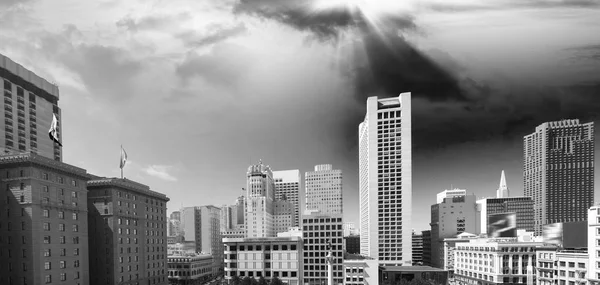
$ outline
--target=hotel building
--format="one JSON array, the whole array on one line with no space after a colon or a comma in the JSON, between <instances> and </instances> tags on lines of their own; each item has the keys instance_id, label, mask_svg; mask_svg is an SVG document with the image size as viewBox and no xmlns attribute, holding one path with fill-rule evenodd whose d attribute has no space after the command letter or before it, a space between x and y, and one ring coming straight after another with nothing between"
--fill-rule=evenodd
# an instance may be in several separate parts
<instances>
[{"instance_id":1,"label":"hotel building","mask_svg":"<svg viewBox=\"0 0 600 285\"><path fill-rule=\"evenodd\" d=\"M341 214L343 210L342 189L342 171L333 169L331 164L325 164L323 165L316 165L313 172L305 172L305 181L306 209L319 211L322 215L337 214Z\"/></svg>"},{"instance_id":2,"label":"hotel building","mask_svg":"<svg viewBox=\"0 0 600 285\"><path fill-rule=\"evenodd\" d=\"M299 226L300 194L300 183L301 179L299 170L285 170L281 171L273 171L273 177L275 181L275 200L285 200L290 201L293 205L294 214L293 219L292 227L297 227Z\"/></svg>"},{"instance_id":3,"label":"hotel building","mask_svg":"<svg viewBox=\"0 0 600 285\"><path fill-rule=\"evenodd\" d=\"M593 122L582 124L577 119L543 123L536 128L534 133L524 137L524 196L532 197L534 204L534 227L536 235L542 235L542 226L553 223L586 221L587 216L587 209L593 205L594 193L594 127Z\"/></svg>"},{"instance_id":4,"label":"hotel building","mask_svg":"<svg viewBox=\"0 0 600 285\"><path fill-rule=\"evenodd\" d=\"M88 194L87 205L89 212L88 218L89 228L89 245L90 277L90 285L102 285L123 284L140 285L155 284L164 285L168 284L167 260L166 205L169 200L165 195L151 190L148 186L126 179L97 177L87 182Z\"/></svg>"},{"instance_id":5,"label":"hotel building","mask_svg":"<svg viewBox=\"0 0 600 285\"><path fill-rule=\"evenodd\" d=\"M0 54L0 83L3 88L3 106L4 120L0 121L0 129L4 134L0 139L0 154L16 153L29 151L62 162L62 151L60 146L49 138L48 132L55 113L58 123L57 131L59 140L62 141L61 109L58 107L59 93L58 87L6 57Z\"/></svg>"},{"instance_id":6,"label":"hotel building","mask_svg":"<svg viewBox=\"0 0 600 285\"><path fill-rule=\"evenodd\" d=\"M285 283L292 285L299 285L303 284L302 273L302 238L297 236L292 236L288 237L248 238L241 239L229 238L223 238L225 258L225 279L228 283L235 275L241 278L248 277L259 279L261 276L270 281L275 276Z\"/></svg>"},{"instance_id":7,"label":"hotel building","mask_svg":"<svg viewBox=\"0 0 600 285\"><path fill-rule=\"evenodd\" d=\"M88 240L87 195L86 182L90 177L85 170L55 160L31 153L0 156L0 168L1 186L5 195L0 203L0 284L63 284L85 285L89 284Z\"/></svg>"},{"instance_id":8,"label":"hotel building","mask_svg":"<svg viewBox=\"0 0 600 285\"><path fill-rule=\"evenodd\" d=\"M359 126L359 210L361 245L361 254L378 259L385 266L393 266L412 265L412 225L411 221L412 207L412 180L411 93L402 93L397 97L381 99L374 97L368 97L365 119Z\"/></svg>"}]
</instances>

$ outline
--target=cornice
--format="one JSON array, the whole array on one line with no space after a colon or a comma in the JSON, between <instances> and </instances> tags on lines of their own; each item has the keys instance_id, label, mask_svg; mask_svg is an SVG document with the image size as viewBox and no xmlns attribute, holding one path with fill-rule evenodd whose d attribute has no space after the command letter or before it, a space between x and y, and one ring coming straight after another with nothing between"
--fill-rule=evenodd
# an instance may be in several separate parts
<instances>
[{"instance_id":1,"label":"cornice","mask_svg":"<svg viewBox=\"0 0 600 285\"><path fill-rule=\"evenodd\" d=\"M47 158L46 157L31 153L19 153L21 154L8 155L4 155L0 156L0 166L7 165L21 165L32 164L36 166L41 167L47 168L51 170L64 173L70 175L74 175L78 176L82 179L87 180L91 179L91 177L86 170L81 168L77 167L58 161Z\"/></svg>"},{"instance_id":2,"label":"cornice","mask_svg":"<svg viewBox=\"0 0 600 285\"><path fill-rule=\"evenodd\" d=\"M90 190L97 187L116 187L125 190L135 191L144 194L166 201L170 200L167 196L161 193L150 190L149 186L133 181L127 179L113 178L106 178L94 177L94 179L87 182L88 189Z\"/></svg>"}]
</instances>

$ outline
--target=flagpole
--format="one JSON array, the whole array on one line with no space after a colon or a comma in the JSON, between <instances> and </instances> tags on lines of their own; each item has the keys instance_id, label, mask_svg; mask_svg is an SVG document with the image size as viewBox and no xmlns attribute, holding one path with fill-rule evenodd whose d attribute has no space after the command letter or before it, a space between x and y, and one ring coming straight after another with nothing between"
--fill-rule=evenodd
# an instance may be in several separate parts
<instances>
[{"instance_id":1,"label":"flagpole","mask_svg":"<svg viewBox=\"0 0 600 285\"><path fill-rule=\"evenodd\" d=\"M123 179L123 171L124 165L122 165L123 157L123 149L121 144L121 154L120 152L121 160L121 164L120 162L121 166L120 164L121 168L120 166L121 170L120 168L121 172L121 179Z\"/></svg>"}]
</instances>

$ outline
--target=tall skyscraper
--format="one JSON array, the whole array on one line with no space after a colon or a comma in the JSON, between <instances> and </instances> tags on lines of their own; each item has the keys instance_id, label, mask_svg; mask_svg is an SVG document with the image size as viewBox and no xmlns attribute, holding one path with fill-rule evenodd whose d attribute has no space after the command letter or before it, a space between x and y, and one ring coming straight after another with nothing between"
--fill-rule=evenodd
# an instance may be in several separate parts
<instances>
[{"instance_id":1,"label":"tall skyscraper","mask_svg":"<svg viewBox=\"0 0 600 285\"><path fill-rule=\"evenodd\" d=\"M127 179L97 177L87 182L88 196L87 202L88 208L90 277L90 284L96 285L115 284L157 284L164 285L168 284L167 260L166 205L169 200L164 194L153 191L147 186Z\"/></svg>"},{"instance_id":2,"label":"tall skyscraper","mask_svg":"<svg viewBox=\"0 0 600 285\"><path fill-rule=\"evenodd\" d=\"M479 224L480 224L475 195L467 195L466 190L462 190L465 194L460 196L452 194L447 197L443 198L442 202L431 206L431 266L439 268L444 268L444 253L443 242L444 238L450 238L466 232L471 234L479 232ZM447 190L441 193L447 193Z\"/></svg>"},{"instance_id":3,"label":"tall skyscraper","mask_svg":"<svg viewBox=\"0 0 600 285\"><path fill-rule=\"evenodd\" d=\"M184 240L184 250L190 252L204 253L213 255L215 265L213 270L213 274L217 274L223 263L223 252L221 232L221 209L211 205L206 206L184 207L181 211L181 224Z\"/></svg>"},{"instance_id":4,"label":"tall skyscraper","mask_svg":"<svg viewBox=\"0 0 600 285\"><path fill-rule=\"evenodd\" d=\"M281 200L285 199L290 202L293 203L294 207L293 227L299 227L299 217L300 206L299 202L300 180L300 170L285 170L283 171L273 171L273 177L275 181L275 200Z\"/></svg>"},{"instance_id":5,"label":"tall skyscraper","mask_svg":"<svg viewBox=\"0 0 600 285\"><path fill-rule=\"evenodd\" d=\"M359 126L359 209L361 244L361 254L378 259L383 266L410 266L412 262L412 225L411 221L412 207L412 168L411 125L411 93L402 93L397 97L381 99L374 97L368 98L366 115L364 120Z\"/></svg>"},{"instance_id":6,"label":"tall skyscraper","mask_svg":"<svg viewBox=\"0 0 600 285\"><path fill-rule=\"evenodd\" d=\"M508 198L510 195L509 190L507 186L505 174L504 170L502 170L500 182L499 187L496 192L496 198Z\"/></svg>"},{"instance_id":7,"label":"tall skyscraper","mask_svg":"<svg viewBox=\"0 0 600 285\"><path fill-rule=\"evenodd\" d=\"M593 205L594 193L594 127L593 122L581 123L576 119L542 123L536 128L535 132L524 137L524 195L533 198L534 204L535 235L541 235L543 225L561 222L568 222L587 221L587 209Z\"/></svg>"},{"instance_id":8,"label":"tall skyscraper","mask_svg":"<svg viewBox=\"0 0 600 285\"><path fill-rule=\"evenodd\" d=\"M342 189L342 171L333 169L331 164L326 164L322 165L316 165L313 172L306 172L305 177L305 186L306 210L318 210L322 215L335 214L341 214L343 210Z\"/></svg>"},{"instance_id":9,"label":"tall skyscraper","mask_svg":"<svg viewBox=\"0 0 600 285\"><path fill-rule=\"evenodd\" d=\"M245 217L247 233L247 238L264 237L275 237L274 226L274 214L275 186L272 172L269 166L265 165L261 161L256 165L252 165L248 168L247 175L247 194L245 204L246 213Z\"/></svg>"},{"instance_id":10,"label":"tall skyscraper","mask_svg":"<svg viewBox=\"0 0 600 285\"><path fill-rule=\"evenodd\" d=\"M0 156L0 174L4 196L0 205L0 284L67 284L82 285L89 284L88 233L88 215L86 182L90 175L83 169L34 154Z\"/></svg>"},{"instance_id":11,"label":"tall skyscraper","mask_svg":"<svg viewBox=\"0 0 600 285\"><path fill-rule=\"evenodd\" d=\"M4 135L0 139L0 154L30 151L34 153L62 162L62 151L60 146L48 137L48 132L54 115L56 113L58 138L62 141L61 109L58 107L59 93L58 87L4 56L0 54L0 82L3 86L4 101L4 116L3 127L0 129Z\"/></svg>"}]
</instances>

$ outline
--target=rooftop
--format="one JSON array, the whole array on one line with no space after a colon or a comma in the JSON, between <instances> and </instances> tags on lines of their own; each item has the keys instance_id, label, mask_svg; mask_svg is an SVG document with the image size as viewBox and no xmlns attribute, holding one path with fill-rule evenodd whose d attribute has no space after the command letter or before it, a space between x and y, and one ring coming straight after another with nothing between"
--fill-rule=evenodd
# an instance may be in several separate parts
<instances>
[{"instance_id":1,"label":"rooftop","mask_svg":"<svg viewBox=\"0 0 600 285\"><path fill-rule=\"evenodd\" d=\"M386 271L399 272L405 271L412 272L445 272L447 271L441 269L428 266L381 266L382 269Z\"/></svg>"}]
</instances>

